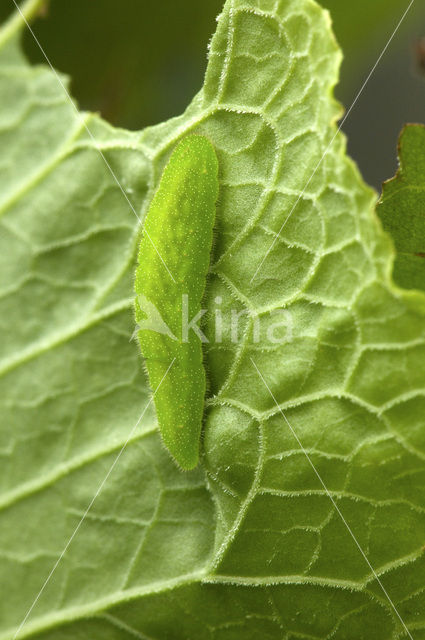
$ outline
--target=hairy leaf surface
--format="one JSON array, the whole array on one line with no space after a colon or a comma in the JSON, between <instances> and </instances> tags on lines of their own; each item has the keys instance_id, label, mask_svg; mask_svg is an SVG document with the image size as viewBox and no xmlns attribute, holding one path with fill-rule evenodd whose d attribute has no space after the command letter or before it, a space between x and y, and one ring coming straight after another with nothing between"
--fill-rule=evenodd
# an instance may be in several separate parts
<instances>
[{"instance_id":1,"label":"hairy leaf surface","mask_svg":"<svg viewBox=\"0 0 425 640\"><path fill-rule=\"evenodd\" d=\"M138 134L114 129L92 114L77 115L50 68L29 66L19 52L19 22L16 18L0 32L0 165L0 249L1 413L0 640L11 640L90 502L143 411L144 416L18 637L45 640L139 638L145 640L313 640L388 640L408 636L301 449L300 441L415 640L425 639L423 546L425 541L425 299L421 292L403 292L391 283L393 248L374 215L375 197L346 155L343 136L334 136L341 110L332 97L341 56L330 29L329 16L311 0L227 0L211 43L205 85L182 116ZM131 291L140 224L99 153L100 148L137 214L142 217L172 149L183 136L193 132L207 135L216 150L221 168L216 237L208 295L210 345L206 357L210 385L201 468L183 474L162 448L136 343L128 341L133 331ZM292 330L278 344L266 339L276 311L283 310ZM222 342L214 344L216 298L224 319ZM231 310L241 313L239 341L232 336ZM256 319L260 319L260 342L254 339Z\"/></svg>"},{"instance_id":2,"label":"hairy leaf surface","mask_svg":"<svg viewBox=\"0 0 425 640\"><path fill-rule=\"evenodd\" d=\"M401 133L399 143L399 170L394 178L384 183L382 196L377 208L378 214L382 221L384 227L391 235L394 241L396 250L396 258L394 266L394 278L397 283L404 288L425 290L425 127L421 125L407 125Z\"/></svg>"}]
</instances>

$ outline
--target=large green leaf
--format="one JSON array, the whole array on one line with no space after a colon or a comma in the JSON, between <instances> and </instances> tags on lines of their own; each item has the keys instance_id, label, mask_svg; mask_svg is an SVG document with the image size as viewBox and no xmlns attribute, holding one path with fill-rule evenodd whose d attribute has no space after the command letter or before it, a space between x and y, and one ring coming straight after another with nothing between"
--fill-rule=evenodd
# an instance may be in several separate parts
<instances>
[{"instance_id":1,"label":"large green leaf","mask_svg":"<svg viewBox=\"0 0 425 640\"><path fill-rule=\"evenodd\" d=\"M394 278L397 283L404 288L425 290L425 127L421 125L407 125L401 133L399 143L399 170L394 178L384 183L382 197L379 203L377 210L384 227L393 237L397 253L394 268Z\"/></svg>"},{"instance_id":2,"label":"large green leaf","mask_svg":"<svg viewBox=\"0 0 425 640\"><path fill-rule=\"evenodd\" d=\"M91 113L81 116L97 141L91 139L52 72L44 66L31 68L20 54L18 19L0 33L1 274L0 321L2 352L0 364L1 429L0 640L11 639L144 409L146 413L18 636L51 640L136 637L145 640L325 639L378 640L406 637L406 632L331 501L331 495L415 640L425 638L423 545L425 538L425 297L419 292L403 293L391 283L393 249L374 216L375 199L346 155L343 136L333 138L340 109L331 97L341 59L326 15L312 0L227 0L213 39L205 85L183 116L138 134L113 129ZM195 130L212 139L220 161L220 189L215 249L208 296L210 339L217 296L221 297L225 339L219 344L211 343L206 356L210 385L202 466L192 473L179 472L161 445L136 343L128 341L133 329L132 282L138 233L138 221L99 154L100 148L137 212L143 213L170 152L181 137ZM293 329L279 345L266 342L263 332L275 321L269 312L284 308ZM231 341L230 309L247 312L240 342ZM330 492L326 493L285 420L285 416ZM256 317L261 319L261 342L252 340Z\"/></svg>"}]
</instances>

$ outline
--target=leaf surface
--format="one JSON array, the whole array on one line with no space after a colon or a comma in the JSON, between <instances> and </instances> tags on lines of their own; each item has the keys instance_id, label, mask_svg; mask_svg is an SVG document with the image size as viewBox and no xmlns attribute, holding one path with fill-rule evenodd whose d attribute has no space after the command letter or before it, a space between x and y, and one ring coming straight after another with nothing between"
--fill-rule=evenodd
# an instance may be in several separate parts
<instances>
[{"instance_id":1,"label":"leaf surface","mask_svg":"<svg viewBox=\"0 0 425 640\"><path fill-rule=\"evenodd\" d=\"M425 482L425 300L422 292L403 292L391 283L393 248L374 215L375 197L345 154L345 139L334 131L341 110L332 97L341 56L331 32L328 14L310 0L227 0L211 44L205 85L182 116L138 134L114 129L92 114L77 115L50 69L29 66L20 54L16 24L0 36L1 145L0 270L1 527L0 532L0 640L11 639L143 411L143 418L18 636L43 640L102 639L184 640L293 639L386 640L408 636L300 447L306 452L415 639L425 638L424 598ZM169 155L182 136L195 131L209 137L218 153L221 185L213 263L207 298L210 343L206 356L210 387L201 466L190 473L179 472L161 445L146 379L135 342L128 342L133 330L132 293L139 223L99 153L100 148L138 215L142 218ZM283 310L292 330L277 345L266 338L276 319L271 312ZM222 342L213 342L217 297L224 317ZM240 340L232 340L231 310L241 312ZM254 340L256 318L260 318L260 342Z\"/></svg>"},{"instance_id":2,"label":"leaf surface","mask_svg":"<svg viewBox=\"0 0 425 640\"><path fill-rule=\"evenodd\" d=\"M425 127L421 125L407 125L401 133L399 143L399 170L394 178L384 183L382 197L376 209L386 231L392 236L396 250L396 257L394 267L394 279L402 288L425 290Z\"/></svg>"}]
</instances>

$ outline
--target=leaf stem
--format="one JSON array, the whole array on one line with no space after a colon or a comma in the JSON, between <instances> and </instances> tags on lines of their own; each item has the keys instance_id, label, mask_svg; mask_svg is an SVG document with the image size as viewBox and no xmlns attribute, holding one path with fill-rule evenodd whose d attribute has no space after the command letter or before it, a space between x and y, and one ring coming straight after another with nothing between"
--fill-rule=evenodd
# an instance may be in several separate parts
<instances>
[{"instance_id":1,"label":"leaf stem","mask_svg":"<svg viewBox=\"0 0 425 640\"><path fill-rule=\"evenodd\" d=\"M1 48L25 27L25 20L29 22L36 16L38 12L45 2L47 0L26 0L20 7L20 13L17 8L0 29L0 48Z\"/></svg>"}]
</instances>

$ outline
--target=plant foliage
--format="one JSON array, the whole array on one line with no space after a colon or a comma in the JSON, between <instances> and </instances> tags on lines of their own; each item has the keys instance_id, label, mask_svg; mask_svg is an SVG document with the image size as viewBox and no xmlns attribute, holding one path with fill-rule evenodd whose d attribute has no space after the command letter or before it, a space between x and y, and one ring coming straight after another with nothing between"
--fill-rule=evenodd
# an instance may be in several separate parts
<instances>
[{"instance_id":1,"label":"plant foliage","mask_svg":"<svg viewBox=\"0 0 425 640\"><path fill-rule=\"evenodd\" d=\"M376 198L346 155L343 135L334 135L341 110L332 97L341 56L331 31L328 14L311 0L227 0L211 43L205 84L183 115L137 134L114 129L95 115L77 112L48 66L30 67L20 52L21 19L13 17L0 34L0 183L0 328L1 334L0 387L1 415L0 640L12 638L143 410L147 411L18 636L48 640L139 638L145 640L326 640L388 640L408 636L285 420L289 422L415 640L425 639L423 546L425 539L425 298L421 292L403 292L391 280L394 252L374 213ZM136 342L129 342L133 329L132 295L139 223L100 155L101 150L136 211L143 216L168 157L178 141L190 132L205 134L214 144L221 168L214 260L208 290L209 308L221 296L224 318L229 307L247 312L240 342L231 341L227 324L221 345L210 344L206 357L210 385L201 467L182 474L161 444ZM270 312L284 307L293 319L293 338L276 346L251 341L256 316L272 323ZM32 0L25 7L29 15L37 3Z\"/></svg>"}]
</instances>

